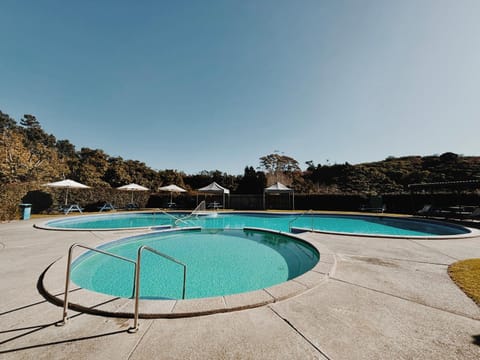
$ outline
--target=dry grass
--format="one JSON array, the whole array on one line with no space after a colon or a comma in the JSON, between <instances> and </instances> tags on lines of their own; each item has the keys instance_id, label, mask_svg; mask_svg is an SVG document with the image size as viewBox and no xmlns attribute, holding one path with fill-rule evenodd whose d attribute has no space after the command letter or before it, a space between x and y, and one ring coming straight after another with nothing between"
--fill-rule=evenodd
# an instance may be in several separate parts
<instances>
[{"instance_id":1,"label":"dry grass","mask_svg":"<svg viewBox=\"0 0 480 360\"><path fill-rule=\"evenodd\" d=\"M469 259L467 260L459 261L449 266L448 272L453 281L470 297L480 306L480 259Z\"/></svg>"}]
</instances>

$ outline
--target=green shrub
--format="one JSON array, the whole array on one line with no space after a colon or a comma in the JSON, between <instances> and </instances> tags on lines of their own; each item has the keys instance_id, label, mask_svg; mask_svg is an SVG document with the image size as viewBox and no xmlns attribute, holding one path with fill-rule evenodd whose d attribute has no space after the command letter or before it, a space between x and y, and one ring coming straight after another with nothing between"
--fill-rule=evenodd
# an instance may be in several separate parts
<instances>
[{"instance_id":1,"label":"green shrub","mask_svg":"<svg viewBox=\"0 0 480 360\"><path fill-rule=\"evenodd\" d=\"M36 186L29 183L21 183L17 184L5 184L0 187L0 221L8 221L20 218L19 204L22 203L22 199L27 193L30 188Z\"/></svg>"}]
</instances>

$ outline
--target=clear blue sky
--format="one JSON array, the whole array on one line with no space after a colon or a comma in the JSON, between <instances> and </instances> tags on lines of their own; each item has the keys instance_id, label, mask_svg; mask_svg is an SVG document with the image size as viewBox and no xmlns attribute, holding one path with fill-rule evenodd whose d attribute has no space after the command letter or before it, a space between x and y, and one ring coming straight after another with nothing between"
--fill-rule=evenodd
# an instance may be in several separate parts
<instances>
[{"instance_id":1,"label":"clear blue sky","mask_svg":"<svg viewBox=\"0 0 480 360\"><path fill-rule=\"evenodd\" d=\"M0 4L0 109L18 120L26 113L35 115L45 130L60 139L68 139L77 147L101 148L111 155L142 161L155 169L177 169L189 173L217 169L233 174L241 174L246 165L258 166L258 158L277 150L297 159L304 169L304 161L312 160L316 163L357 163L381 160L389 156L440 154L447 151L480 156L480 0L327 1L317 0L120 1L2 0Z\"/></svg>"}]
</instances>

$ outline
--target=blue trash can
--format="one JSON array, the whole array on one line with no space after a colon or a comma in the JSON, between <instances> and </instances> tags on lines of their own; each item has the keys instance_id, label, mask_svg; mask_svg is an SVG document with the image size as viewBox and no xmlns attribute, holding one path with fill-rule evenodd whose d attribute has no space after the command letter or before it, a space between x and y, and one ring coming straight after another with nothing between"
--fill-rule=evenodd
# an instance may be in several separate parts
<instances>
[{"instance_id":1,"label":"blue trash can","mask_svg":"<svg viewBox=\"0 0 480 360\"><path fill-rule=\"evenodd\" d=\"M31 208L32 204L20 204L19 207L20 205L21 218L22 220L26 220L30 219L31 212Z\"/></svg>"}]
</instances>

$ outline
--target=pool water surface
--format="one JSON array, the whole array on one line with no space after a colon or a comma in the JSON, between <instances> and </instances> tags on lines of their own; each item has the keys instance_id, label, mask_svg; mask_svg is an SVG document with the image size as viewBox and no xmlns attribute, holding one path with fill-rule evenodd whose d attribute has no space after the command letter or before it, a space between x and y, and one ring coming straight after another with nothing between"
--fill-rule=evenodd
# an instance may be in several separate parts
<instances>
[{"instance_id":1,"label":"pool water surface","mask_svg":"<svg viewBox=\"0 0 480 360\"><path fill-rule=\"evenodd\" d=\"M156 232L124 239L99 247L104 251L135 260L139 246L147 245L178 260L188 266L185 287L187 299L221 296L251 291L266 288L289 280L299 276L313 268L319 260L320 254L309 244L287 235L257 230L202 230L167 231ZM134 265L118 259L93 252L87 252L73 262L71 280L82 288L102 293L127 298L133 297ZM181 299L183 290L183 267L153 253L145 252L142 256L140 297L144 299Z\"/></svg>"},{"instance_id":2,"label":"pool water surface","mask_svg":"<svg viewBox=\"0 0 480 360\"><path fill-rule=\"evenodd\" d=\"M337 215L315 214L282 214L260 213L213 213L209 216L192 217L185 213L130 213L124 214L81 216L50 221L46 223L45 228L83 230L103 230L141 228L147 228L163 226L174 227L186 227L199 226L206 229L241 229L245 227L255 227L287 232L295 228L338 233L395 236L417 236L421 237L462 235L470 233L468 229L456 225L417 219L399 218L384 216Z\"/></svg>"}]
</instances>

